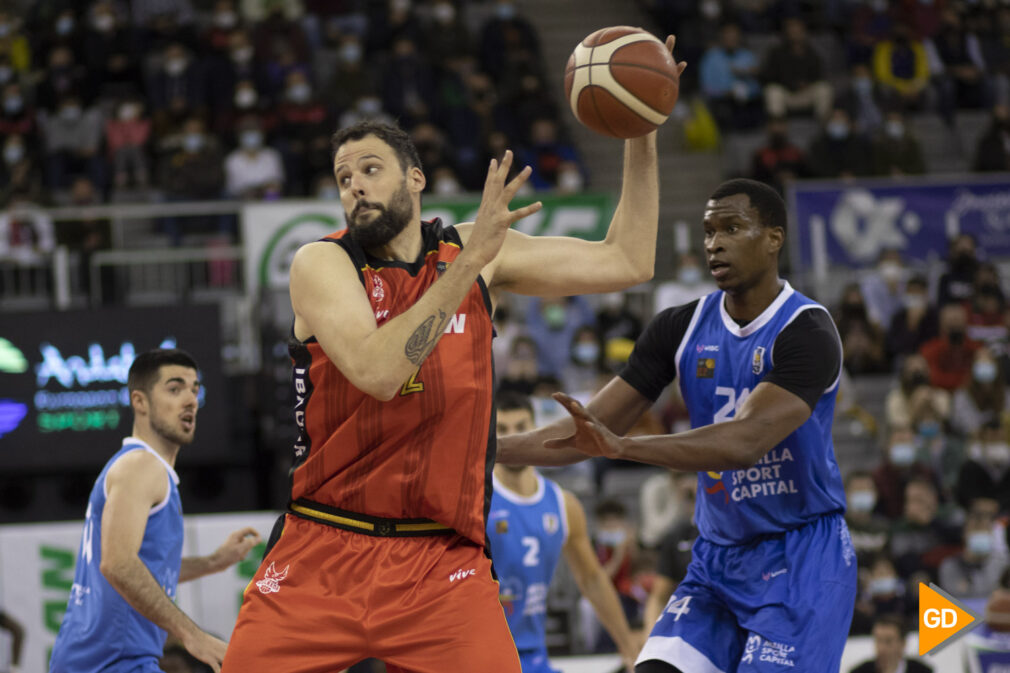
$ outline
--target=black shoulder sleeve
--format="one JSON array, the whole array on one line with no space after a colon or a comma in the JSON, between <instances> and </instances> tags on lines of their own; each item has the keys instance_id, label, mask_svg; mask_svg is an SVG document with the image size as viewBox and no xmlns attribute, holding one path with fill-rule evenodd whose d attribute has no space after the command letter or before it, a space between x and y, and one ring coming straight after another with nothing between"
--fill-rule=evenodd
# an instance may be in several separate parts
<instances>
[{"instance_id":1,"label":"black shoulder sleeve","mask_svg":"<svg viewBox=\"0 0 1010 673\"><path fill-rule=\"evenodd\" d=\"M620 373L620 377L648 399L655 401L667 385L676 378L676 353L685 334L698 304L697 300L688 304L663 310L651 320L637 341L634 349L625 367Z\"/></svg>"},{"instance_id":2,"label":"black shoulder sleeve","mask_svg":"<svg viewBox=\"0 0 1010 673\"><path fill-rule=\"evenodd\" d=\"M763 380L779 386L803 399L812 410L827 388L831 386L839 375L842 362L841 346L834 323L827 311L819 308L804 310L776 338L773 353L773 367Z\"/></svg>"}]
</instances>

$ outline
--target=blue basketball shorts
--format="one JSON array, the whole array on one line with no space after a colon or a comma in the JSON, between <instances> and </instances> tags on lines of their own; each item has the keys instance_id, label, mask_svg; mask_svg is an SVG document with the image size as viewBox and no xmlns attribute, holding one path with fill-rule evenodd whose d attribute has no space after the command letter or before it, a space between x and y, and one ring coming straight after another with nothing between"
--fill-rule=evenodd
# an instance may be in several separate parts
<instances>
[{"instance_id":1,"label":"blue basketball shorts","mask_svg":"<svg viewBox=\"0 0 1010 673\"><path fill-rule=\"evenodd\" d=\"M561 673L550 666L546 649L532 650L518 651L522 673Z\"/></svg>"},{"instance_id":2,"label":"blue basketball shorts","mask_svg":"<svg viewBox=\"0 0 1010 673\"><path fill-rule=\"evenodd\" d=\"M857 566L849 532L842 515L827 515L795 530L736 546L717 545L698 538L693 548L693 556L684 580L680 583L653 628L637 661L662 660L688 673L740 673L796 671L834 673L838 671L853 612L857 588Z\"/></svg>"}]
</instances>

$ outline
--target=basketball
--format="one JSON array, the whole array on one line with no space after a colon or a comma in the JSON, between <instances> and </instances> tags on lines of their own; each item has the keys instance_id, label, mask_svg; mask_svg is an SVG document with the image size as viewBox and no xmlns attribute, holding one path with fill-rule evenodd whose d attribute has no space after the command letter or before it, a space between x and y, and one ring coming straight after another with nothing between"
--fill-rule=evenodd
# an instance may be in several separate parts
<instances>
[{"instance_id":1,"label":"basketball","mask_svg":"<svg viewBox=\"0 0 1010 673\"><path fill-rule=\"evenodd\" d=\"M624 139L645 135L663 123L676 105L679 91L679 78L675 60L662 41L644 30L628 26L602 28L590 34L576 46L567 63L564 80L566 97L576 118L591 130L606 136Z\"/></svg>"}]
</instances>

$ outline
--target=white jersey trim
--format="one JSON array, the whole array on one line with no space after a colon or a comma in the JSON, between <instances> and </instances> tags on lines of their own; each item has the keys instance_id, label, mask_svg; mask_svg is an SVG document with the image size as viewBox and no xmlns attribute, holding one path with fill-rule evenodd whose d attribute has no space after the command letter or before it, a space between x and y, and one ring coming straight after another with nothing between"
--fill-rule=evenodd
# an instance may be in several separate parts
<instances>
[{"instance_id":1,"label":"white jersey trim","mask_svg":"<svg viewBox=\"0 0 1010 673\"><path fill-rule=\"evenodd\" d=\"M567 542L569 535L569 524L567 514L567 509L566 502L563 491L559 484L553 481L544 480L548 482L555 493L558 504L559 512L561 523L561 527L563 534L562 544Z\"/></svg>"},{"instance_id":2,"label":"white jersey trim","mask_svg":"<svg viewBox=\"0 0 1010 673\"><path fill-rule=\"evenodd\" d=\"M696 327L701 315L706 301L710 295L699 298L698 303L687 328L682 338L675 355L676 379L680 385L683 381L680 366L680 362L685 348ZM681 390L683 394L683 388Z\"/></svg>"},{"instance_id":3,"label":"white jersey trim","mask_svg":"<svg viewBox=\"0 0 1010 673\"><path fill-rule=\"evenodd\" d=\"M537 481L537 489L531 496L523 496L508 488L498 480L497 476L492 473L493 487L495 492L508 501L514 504L521 505L529 505L538 504L543 498L545 491L545 479L538 473L536 473Z\"/></svg>"},{"instance_id":4,"label":"white jersey trim","mask_svg":"<svg viewBox=\"0 0 1010 673\"><path fill-rule=\"evenodd\" d=\"M170 500L172 488L172 484L178 485L180 480L175 470L169 463L144 441L136 437L131 436L123 439L122 444L125 448L127 444L138 445L132 450L144 450L150 453L160 461L168 472L169 478L166 484L166 491L165 496L162 501L152 507L148 515L152 515L158 512L166 506ZM103 477L103 495L106 500L108 499L107 483L107 472L105 477ZM117 461L130 452L121 455L116 461ZM112 465L108 466L111 470Z\"/></svg>"},{"instance_id":5,"label":"white jersey trim","mask_svg":"<svg viewBox=\"0 0 1010 673\"><path fill-rule=\"evenodd\" d=\"M682 638L678 636L674 637L662 636L652 636L648 639L637 660L635 665L651 660L659 660L670 664L683 671L689 671L693 673L727 673L715 665L710 659Z\"/></svg>"},{"instance_id":6,"label":"white jersey trim","mask_svg":"<svg viewBox=\"0 0 1010 673\"><path fill-rule=\"evenodd\" d=\"M772 303L756 318L743 327L739 326L728 313L725 307L725 292L719 304L720 315L725 328L733 335L739 337L747 337L753 334L769 322L783 305L795 292L788 281L784 281L782 288Z\"/></svg>"},{"instance_id":7,"label":"white jersey trim","mask_svg":"<svg viewBox=\"0 0 1010 673\"><path fill-rule=\"evenodd\" d=\"M797 309L782 327L782 331L797 318L799 314L807 310L816 309L822 310L827 313L830 321L835 331L836 338L838 341L840 358L844 358L844 350L840 336L827 308L819 304L814 303L802 306ZM829 387L825 389L822 395L834 391L839 385L844 364L840 361L838 372L834 381ZM769 357L770 364L774 367L774 348L777 341L777 337L773 343Z\"/></svg>"}]
</instances>

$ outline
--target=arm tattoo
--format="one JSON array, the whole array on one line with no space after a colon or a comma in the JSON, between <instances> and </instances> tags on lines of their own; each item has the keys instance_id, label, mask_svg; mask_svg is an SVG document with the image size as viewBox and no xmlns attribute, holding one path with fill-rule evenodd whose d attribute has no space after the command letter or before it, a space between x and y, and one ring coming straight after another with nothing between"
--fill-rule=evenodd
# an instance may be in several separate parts
<instances>
[{"instance_id":1,"label":"arm tattoo","mask_svg":"<svg viewBox=\"0 0 1010 673\"><path fill-rule=\"evenodd\" d=\"M415 365L420 365L434 347L442 333L448 320L447 314L439 309L437 319L434 314L429 316L412 334L405 345L405 355L410 362Z\"/></svg>"}]
</instances>

